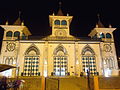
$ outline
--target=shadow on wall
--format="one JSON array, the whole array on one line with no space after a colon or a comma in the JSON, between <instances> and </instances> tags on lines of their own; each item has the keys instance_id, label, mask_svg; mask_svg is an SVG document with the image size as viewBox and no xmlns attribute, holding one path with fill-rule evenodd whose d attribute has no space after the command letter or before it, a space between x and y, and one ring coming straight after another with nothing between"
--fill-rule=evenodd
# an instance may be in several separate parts
<instances>
[{"instance_id":1,"label":"shadow on wall","mask_svg":"<svg viewBox=\"0 0 120 90\"><path fill-rule=\"evenodd\" d=\"M2 42L4 33L4 29L0 27L0 51L1 51ZM1 53L2 52L0 52L0 53Z\"/></svg>"},{"instance_id":2,"label":"shadow on wall","mask_svg":"<svg viewBox=\"0 0 120 90\"><path fill-rule=\"evenodd\" d=\"M119 39L120 32L120 28L118 28L113 32L115 44L117 56L119 59L120 55L120 37ZM120 69L120 62L118 62L118 65Z\"/></svg>"}]
</instances>

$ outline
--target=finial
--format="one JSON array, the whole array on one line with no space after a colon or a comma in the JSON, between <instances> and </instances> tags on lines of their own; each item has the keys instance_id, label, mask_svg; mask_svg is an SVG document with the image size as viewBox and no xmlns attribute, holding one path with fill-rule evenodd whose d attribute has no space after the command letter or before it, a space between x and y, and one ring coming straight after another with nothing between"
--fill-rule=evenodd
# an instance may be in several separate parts
<instances>
[{"instance_id":1,"label":"finial","mask_svg":"<svg viewBox=\"0 0 120 90\"><path fill-rule=\"evenodd\" d=\"M6 21L6 25L8 25L8 21Z\"/></svg>"},{"instance_id":2,"label":"finial","mask_svg":"<svg viewBox=\"0 0 120 90\"><path fill-rule=\"evenodd\" d=\"M24 26L24 21L22 21L21 26Z\"/></svg>"},{"instance_id":3,"label":"finial","mask_svg":"<svg viewBox=\"0 0 120 90\"><path fill-rule=\"evenodd\" d=\"M97 14L98 20L99 22L100 20L100 14Z\"/></svg>"},{"instance_id":4,"label":"finial","mask_svg":"<svg viewBox=\"0 0 120 90\"><path fill-rule=\"evenodd\" d=\"M99 17L100 16L98 12L97 16Z\"/></svg>"},{"instance_id":5,"label":"finial","mask_svg":"<svg viewBox=\"0 0 120 90\"><path fill-rule=\"evenodd\" d=\"M69 16L68 12L67 15L68 16Z\"/></svg>"},{"instance_id":6,"label":"finial","mask_svg":"<svg viewBox=\"0 0 120 90\"><path fill-rule=\"evenodd\" d=\"M104 28L104 26L101 21L100 18L100 14L97 14L98 21L96 27L97 28Z\"/></svg>"},{"instance_id":7,"label":"finial","mask_svg":"<svg viewBox=\"0 0 120 90\"><path fill-rule=\"evenodd\" d=\"M19 11L19 17L18 17L19 19L21 15L21 11Z\"/></svg>"},{"instance_id":8,"label":"finial","mask_svg":"<svg viewBox=\"0 0 120 90\"><path fill-rule=\"evenodd\" d=\"M58 16L64 16L63 11L62 13L61 7L62 3L60 1L59 3L59 9L57 15Z\"/></svg>"},{"instance_id":9,"label":"finial","mask_svg":"<svg viewBox=\"0 0 120 90\"><path fill-rule=\"evenodd\" d=\"M113 25L109 24L109 28L112 28L112 26Z\"/></svg>"},{"instance_id":10,"label":"finial","mask_svg":"<svg viewBox=\"0 0 120 90\"><path fill-rule=\"evenodd\" d=\"M62 4L62 2L59 2L59 8L61 8Z\"/></svg>"},{"instance_id":11,"label":"finial","mask_svg":"<svg viewBox=\"0 0 120 90\"><path fill-rule=\"evenodd\" d=\"M98 23L96 23L96 28L98 28Z\"/></svg>"},{"instance_id":12,"label":"finial","mask_svg":"<svg viewBox=\"0 0 120 90\"><path fill-rule=\"evenodd\" d=\"M55 16L54 11L52 15L54 16L54 14Z\"/></svg>"}]
</instances>

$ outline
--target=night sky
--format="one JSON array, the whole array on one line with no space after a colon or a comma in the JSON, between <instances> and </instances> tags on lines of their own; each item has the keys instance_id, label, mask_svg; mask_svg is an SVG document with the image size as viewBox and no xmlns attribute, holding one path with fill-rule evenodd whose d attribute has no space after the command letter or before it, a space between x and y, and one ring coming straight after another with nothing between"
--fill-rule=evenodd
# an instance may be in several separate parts
<instances>
[{"instance_id":1,"label":"night sky","mask_svg":"<svg viewBox=\"0 0 120 90\"><path fill-rule=\"evenodd\" d=\"M92 1L93 0L41 0L37 1L29 0L30 1L24 0L17 0L15 1L11 0L7 1L5 0L0 2L0 24L5 24L5 23L8 19L9 24L13 24L16 19L17 19L19 15L19 11L21 11L21 20L24 20L25 25L27 26L33 35L34 36L45 36L51 34L51 29L49 26L49 14L50 16L53 12L56 14L58 10L60 1L62 2L62 10L65 16L68 13L73 16L73 20L70 27L71 34L78 37L86 37L95 26L95 25L97 22L97 15L99 12L101 21L103 23L105 27L109 27L108 26L110 23L112 26L117 28L115 32L114 31L115 42L117 49L117 53L119 57L120 55L120 36L119 38L120 31L119 26L120 28L120 10L119 3L111 0L111 1L109 0L107 3L107 0L96 0L96 2ZM0 39L2 39L2 31L0 31Z\"/></svg>"}]
</instances>

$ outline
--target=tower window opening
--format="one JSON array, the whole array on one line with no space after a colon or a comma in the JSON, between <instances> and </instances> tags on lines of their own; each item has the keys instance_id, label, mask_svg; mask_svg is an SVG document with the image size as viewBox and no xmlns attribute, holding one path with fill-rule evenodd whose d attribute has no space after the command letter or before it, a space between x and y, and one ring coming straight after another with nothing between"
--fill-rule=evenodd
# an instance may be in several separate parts
<instances>
[{"instance_id":1,"label":"tower window opening","mask_svg":"<svg viewBox=\"0 0 120 90\"><path fill-rule=\"evenodd\" d=\"M19 37L20 36L20 32L19 31L15 31L17 32L14 32L14 37Z\"/></svg>"},{"instance_id":2,"label":"tower window opening","mask_svg":"<svg viewBox=\"0 0 120 90\"><path fill-rule=\"evenodd\" d=\"M22 33L22 38L23 40L27 38L26 37L24 33Z\"/></svg>"},{"instance_id":3,"label":"tower window opening","mask_svg":"<svg viewBox=\"0 0 120 90\"><path fill-rule=\"evenodd\" d=\"M12 37L12 33L13 35L12 31L8 31L6 34L6 37Z\"/></svg>"},{"instance_id":4,"label":"tower window opening","mask_svg":"<svg viewBox=\"0 0 120 90\"><path fill-rule=\"evenodd\" d=\"M112 38L112 37L110 33L106 33L106 38Z\"/></svg>"},{"instance_id":5,"label":"tower window opening","mask_svg":"<svg viewBox=\"0 0 120 90\"><path fill-rule=\"evenodd\" d=\"M56 25L60 25L60 20L55 20L54 24Z\"/></svg>"},{"instance_id":6,"label":"tower window opening","mask_svg":"<svg viewBox=\"0 0 120 90\"><path fill-rule=\"evenodd\" d=\"M67 21L66 20L62 20L61 23L61 25L67 25Z\"/></svg>"},{"instance_id":7,"label":"tower window opening","mask_svg":"<svg viewBox=\"0 0 120 90\"><path fill-rule=\"evenodd\" d=\"M103 34L101 31L100 36L100 38L105 38L104 32Z\"/></svg>"}]
</instances>

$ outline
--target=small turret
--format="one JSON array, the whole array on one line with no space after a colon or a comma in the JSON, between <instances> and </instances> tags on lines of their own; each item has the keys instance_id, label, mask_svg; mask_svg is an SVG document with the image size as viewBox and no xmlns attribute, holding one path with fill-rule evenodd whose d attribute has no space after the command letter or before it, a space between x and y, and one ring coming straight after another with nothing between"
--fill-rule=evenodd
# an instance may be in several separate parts
<instances>
[{"instance_id":1,"label":"small turret","mask_svg":"<svg viewBox=\"0 0 120 90\"><path fill-rule=\"evenodd\" d=\"M69 27L72 20L73 16L69 16L69 14L67 14L67 16L64 15L61 8L61 2L59 2L59 9L57 14L55 16L54 12L51 16L50 14L49 19L50 25L52 28L52 36L59 37L63 37L70 36L70 32Z\"/></svg>"},{"instance_id":2,"label":"small turret","mask_svg":"<svg viewBox=\"0 0 120 90\"><path fill-rule=\"evenodd\" d=\"M111 24L110 26L109 24L109 28L105 28L101 21L100 22L100 17L98 13L97 17L98 15L98 23L97 23L95 28L92 30L88 36L90 36L92 38L100 38L104 41L106 42L110 41L108 42L113 42L114 40L113 33L112 32L117 28L112 28Z\"/></svg>"},{"instance_id":3,"label":"small turret","mask_svg":"<svg viewBox=\"0 0 120 90\"><path fill-rule=\"evenodd\" d=\"M21 26L24 26L24 21L22 21Z\"/></svg>"},{"instance_id":4,"label":"small turret","mask_svg":"<svg viewBox=\"0 0 120 90\"><path fill-rule=\"evenodd\" d=\"M5 25L8 25L8 21L6 21Z\"/></svg>"},{"instance_id":5,"label":"small turret","mask_svg":"<svg viewBox=\"0 0 120 90\"><path fill-rule=\"evenodd\" d=\"M109 28L112 28L112 26L113 25L109 24Z\"/></svg>"}]
</instances>

